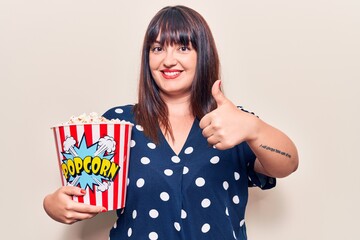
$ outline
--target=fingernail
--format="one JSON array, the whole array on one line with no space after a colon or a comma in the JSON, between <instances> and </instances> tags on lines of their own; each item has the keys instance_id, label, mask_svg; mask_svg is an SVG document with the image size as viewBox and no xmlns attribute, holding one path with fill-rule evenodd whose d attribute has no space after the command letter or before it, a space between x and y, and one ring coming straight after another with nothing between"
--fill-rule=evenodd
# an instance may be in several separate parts
<instances>
[{"instance_id":1,"label":"fingernail","mask_svg":"<svg viewBox=\"0 0 360 240\"><path fill-rule=\"evenodd\" d=\"M221 87L221 85L222 81L220 79L219 83L219 87Z\"/></svg>"},{"instance_id":2,"label":"fingernail","mask_svg":"<svg viewBox=\"0 0 360 240\"><path fill-rule=\"evenodd\" d=\"M107 212L107 209L105 208L100 211L102 212Z\"/></svg>"},{"instance_id":3,"label":"fingernail","mask_svg":"<svg viewBox=\"0 0 360 240\"><path fill-rule=\"evenodd\" d=\"M86 192L86 190L82 189L80 190L81 194L85 194Z\"/></svg>"}]
</instances>

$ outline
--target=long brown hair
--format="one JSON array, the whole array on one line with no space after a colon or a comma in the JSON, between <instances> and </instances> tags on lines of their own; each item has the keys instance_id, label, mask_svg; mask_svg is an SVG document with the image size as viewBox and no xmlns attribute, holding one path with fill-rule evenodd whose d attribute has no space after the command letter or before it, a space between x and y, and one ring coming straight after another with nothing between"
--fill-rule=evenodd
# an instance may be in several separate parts
<instances>
[{"instance_id":1,"label":"long brown hair","mask_svg":"<svg viewBox=\"0 0 360 240\"><path fill-rule=\"evenodd\" d=\"M216 103L211 94L211 89L214 82L220 78L220 64L216 47L211 31L207 23L201 15L192 9L184 6L173 6L161 9L153 18L150 22L144 37L138 95L138 103L134 106L134 111L136 122L143 127L145 135L153 141L157 143L159 139L158 133L159 129L159 124L164 127L166 133L170 133L171 137L173 138L171 126L168 117L168 110L166 105L160 95L159 89L152 76L149 65L149 54L150 48L160 34L160 45L168 44L166 45L180 44L186 46L190 43L197 53L197 66L191 90L191 110L193 114L197 119L201 119L204 115L212 110L216 107Z\"/></svg>"}]
</instances>

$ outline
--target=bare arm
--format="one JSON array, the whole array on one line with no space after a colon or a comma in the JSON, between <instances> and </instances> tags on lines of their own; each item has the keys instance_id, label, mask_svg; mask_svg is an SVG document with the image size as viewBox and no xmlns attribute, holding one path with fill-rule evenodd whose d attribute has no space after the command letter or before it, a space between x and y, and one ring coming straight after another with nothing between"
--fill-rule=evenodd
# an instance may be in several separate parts
<instances>
[{"instance_id":1,"label":"bare arm","mask_svg":"<svg viewBox=\"0 0 360 240\"><path fill-rule=\"evenodd\" d=\"M257 157L255 164L255 171L273 177L284 177L290 174L297 169L298 163L298 155L296 147L289 137L277 129L266 123L252 114L247 113L239 109L229 100L223 95L220 89L218 80L213 86L212 93L217 103L217 108L203 117L200 122L200 126L203 130L203 135L211 145L221 150L228 149L242 142L246 141Z\"/></svg>"},{"instance_id":2,"label":"bare arm","mask_svg":"<svg viewBox=\"0 0 360 240\"><path fill-rule=\"evenodd\" d=\"M254 119L255 122L257 122L257 130L252 139L249 139L247 142L254 153L257 157L255 164L255 171L266 175L279 178L280 177L286 177L297 169L299 160L297 150L295 145L288 136L279 130L271 126L259 119Z\"/></svg>"}]
</instances>

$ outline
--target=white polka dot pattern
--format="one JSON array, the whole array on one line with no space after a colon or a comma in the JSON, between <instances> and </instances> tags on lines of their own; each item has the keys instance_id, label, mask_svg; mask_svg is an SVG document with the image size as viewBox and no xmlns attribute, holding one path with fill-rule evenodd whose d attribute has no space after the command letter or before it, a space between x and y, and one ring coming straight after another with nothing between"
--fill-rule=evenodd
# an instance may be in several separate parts
<instances>
[{"instance_id":1,"label":"white polka dot pattern","mask_svg":"<svg viewBox=\"0 0 360 240\"><path fill-rule=\"evenodd\" d=\"M151 149L155 149L156 147L157 146L153 143L148 143L147 146Z\"/></svg>"},{"instance_id":2,"label":"white polka dot pattern","mask_svg":"<svg viewBox=\"0 0 360 240\"><path fill-rule=\"evenodd\" d=\"M181 152L176 156L162 135L157 143L144 136L144 130L142 126L134 122L131 105L112 109L112 113L106 113L108 119L116 118L134 123L130 145L131 153L129 161L128 192L125 208L120 211L119 218L110 234L110 240L123 239L171 239L176 240L183 236L187 239L246 239L246 233L244 216L245 212L245 206L246 201L248 184L258 184L257 177L252 169L254 160L252 151L245 142L231 149L225 150L216 149L209 145L203 136L197 118L195 121ZM214 231L219 224L226 227L220 231ZM229 222L238 224L228 225Z\"/></svg>"},{"instance_id":3,"label":"white polka dot pattern","mask_svg":"<svg viewBox=\"0 0 360 240\"><path fill-rule=\"evenodd\" d=\"M181 212L181 217L182 219L186 219L187 215L186 211L182 209Z\"/></svg>"},{"instance_id":4,"label":"white polka dot pattern","mask_svg":"<svg viewBox=\"0 0 360 240\"><path fill-rule=\"evenodd\" d=\"M208 208L210 206L211 202L208 198L206 198L202 200L201 205L203 208Z\"/></svg>"},{"instance_id":5,"label":"white polka dot pattern","mask_svg":"<svg viewBox=\"0 0 360 240\"><path fill-rule=\"evenodd\" d=\"M174 226L177 231L180 231L181 229L181 227L179 223L178 222L174 222Z\"/></svg>"},{"instance_id":6,"label":"white polka dot pattern","mask_svg":"<svg viewBox=\"0 0 360 240\"><path fill-rule=\"evenodd\" d=\"M233 198L233 203L235 204L239 204L240 202L239 198L236 194Z\"/></svg>"},{"instance_id":7,"label":"white polka dot pattern","mask_svg":"<svg viewBox=\"0 0 360 240\"><path fill-rule=\"evenodd\" d=\"M145 165L146 165L150 163L150 159L147 157L142 157L141 159L141 163Z\"/></svg>"},{"instance_id":8,"label":"white polka dot pattern","mask_svg":"<svg viewBox=\"0 0 360 240\"><path fill-rule=\"evenodd\" d=\"M143 131L143 127L139 125L136 125L135 128L139 131Z\"/></svg>"},{"instance_id":9,"label":"white polka dot pattern","mask_svg":"<svg viewBox=\"0 0 360 240\"><path fill-rule=\"evenodd\" d=\"M166 176L170 176L173 175L173 170L169 169L165 169L164 172L164 173Z\"/></svg>"},{"instance_id":10,"label":"white polka dot pattern","mask_svg":"<svg viewBox=\"0 0 360 240\"><path fill-rule=\"evenodd\" d=\"M180 158L178 156L174 156L171 158L172 162L177 163L181 162L180 161Z\"/></svg>"},{"instance_id":11,"label":"white polka dot pattern","mask_svg":"<svg viewBox=\"0 0 360 240\"><path fill-rule=\"evenodd\" d=\"M201 229L201 230L203 233L207 233L210 229L210 225L207 223L203 225Z\"/></svg>"},{"instance_id":12,"label":"white polka dot pattern","mask_svg":"<svg viewBox=\"0 0 360 240\"><path fill-rule=\"evenodd\" d=\"M223 187L226 191L227 189L228 191L229 185L227 181L224 181L223 183Z\"/></svg>"},{"instance_id":13,"label":"white polka dot pattern","mask_svg":"<svg viewBox=\"0 0 360 240\"><path fill-rule=\"evenodd\" d=\"M193 147L189 147L185 149L184 153L187 154L191 154L193 151Z\"/></svg>"},{"instance_id":14,"label":"white polka dot pattern","mask_svg":"<svg viewBox=\"0 0 360 240\"><path fill-rule=\"evenodd\" d=\"M123 109L119 108L115 109L115 111L116 113L121 114L123 113Z\"/></svg>"},{"instance_id":15,"label":"white polka dot pattern","mask_svg":"<svg viewBox=\"0 0 360 240\"><path fill-rule=\"evenodd\" d=\"M220 159L218 156L215 156L211 158L210 161L212 164L216 164L219 163Z\"/></svg>"},{"instance_id":16,"label":"white polka dot pattern","mask_svg":"<svg viewBox=\"0 0 360 240\"><path fill-rule=\"evenodd\" d=\"M158 234L155 232L150 232L149 235L149 239L152 240L157 240L158 238Z\"/></svg>"},{"instance_id":17,"label":"white polka dot pattern","mask_svg":"<svg viewBox=\"0 0 360 240\"><path fill-rule=\"evenodd\" d=\"M195 182L196 186L201 187L203 187L205 184L205 179L201 177L200 177L196 179Z\"/></svg>"},{"instance_id":18,"label":"white polka dot pattern","mask_svg":"<svg viewBox=\"0 0 360 240\"><path fill-rule=\"evenodd\" d=\"M244 219L240 221L240 227L244 227L243 226L245 222L245 220Z\"/></svg>"},{"instance_id":19,"label":"white polka dot pattern","mask_svg":"<svg viewBox=\"0 0 360 240\"><path fill-rule=\"evenodd\" d=\"M152 218L157 218L159 216L159 212L155 209L153 209L149 211L149 216Z\"/></svg>"},{"instance_id":20,"label":"white polka dot pattern","mask_svg":"<svg viewBox=\"0 0 360 240\"><path fill-rule=\"evenodd\" d=\"M168 201L170 199L170 195L166 192L162 192L160 195L160 199L163 201Z\"/></svg>"},{"instance_id":21,"label":"white polka dot pattern","mask_svg":"<svg viewBox=\"0 0 360 240\"><path fill-rule=\"evenodd\" d=\"M140 188L144 186L145 182L146 181L142 178L141 178L137 180L136 184L138 188Z\"/></svg>"}]
</instances>

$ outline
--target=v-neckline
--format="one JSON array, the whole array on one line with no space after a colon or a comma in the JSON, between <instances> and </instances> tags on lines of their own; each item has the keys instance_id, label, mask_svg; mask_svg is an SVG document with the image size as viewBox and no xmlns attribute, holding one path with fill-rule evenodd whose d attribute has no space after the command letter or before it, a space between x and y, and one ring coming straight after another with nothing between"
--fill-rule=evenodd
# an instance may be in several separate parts
<instances>
[{"instance_id":1,"label":"v-neckline","mask_svg":"<svg viewBox=\"0 0 360 240\"><path fill-rule=\"evenodd\" d=\"M184 143L180 149L180 150L177 154L171 146L163 133L159 127L159 130L161 137L167 148L169 148L171 152L177 156L179 156L184 150L184 148L187 144L191 135L194 130L197 120L198 119L194 118L192 125Z\"/></svg>"}]
</instances>

